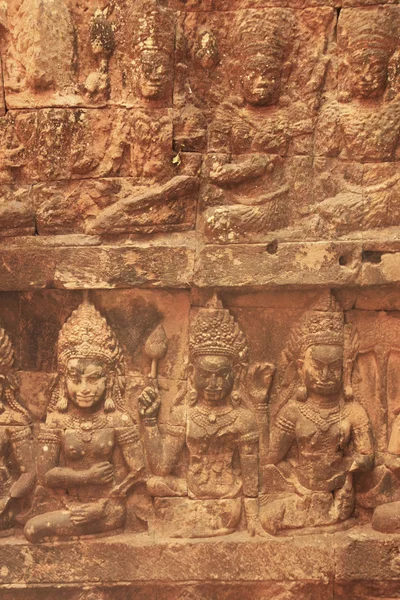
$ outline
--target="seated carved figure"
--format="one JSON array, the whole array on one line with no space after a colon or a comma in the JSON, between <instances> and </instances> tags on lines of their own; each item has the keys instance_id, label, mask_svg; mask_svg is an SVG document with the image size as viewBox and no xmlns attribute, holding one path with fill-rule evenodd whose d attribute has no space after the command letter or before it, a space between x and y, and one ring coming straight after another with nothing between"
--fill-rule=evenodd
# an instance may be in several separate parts
<instances>
[{"instance_id":1,"label":"seated carved figure","mask_svg":"<svg viewBox=\"0 0 400 600\"><path fill-rule=\"evenodd\" d=\"M310 140L313 126L311 109L303 99L308 95L304 89L302 100L294 100L286 107L282 99L292 67L291 56L295 26L292 11L280 8L272 8L263 15L258 10L239 12L236 25L237 35L235 42L238 49L237 72L240 79L240 93L235 97L229 97L220 105L210 126L209 149L215 153L225 153L215 160L209 174L209 182L224 191L230 190L231 199L223 206L209 209L205 216L206 227L211 236L223 237L226 232L237 230L264 232L286 227L289 219L287 196L290 188L278 165L282 163L281 157L288 154L296 140ZM246 155L231 162L230 155Z\"/></svg>"},{"instance_id":2,"label":"seated carved figure","mask_svg":"<svg viewBox=\"0 0 400 600\"><path fill-rule=\"evenodd\" d=\"M41 429L39 440L38 472L44 506L48 503L54 510L34 517L27 522L25 532L27 539L34 542L40 542L53 536L64 537L103 533L122 528L125 518L125 496L129 488L142 476L143 458L137 428L126 412L122 395L124 390L124 361L121 349L115 336L105 320L86 299L72 314L63 326L58 339L58 381L52 396L45 424ZM119 464L116 459L116 448L120 449L124 464Z\"/></svg>"},{"instance_id":3,"label":"seated carved figure","mask_svg":"<svg viewBox=\"0 0 400 600\"><path fill-rule=\"evenodd\" d=\"M200 310L191 332L189 376L193 391L189 393L186 404L174 404L168 424L159 427L156 418L160 403L159 395L153 387L146 388L139 399L139 410L144 426L144 443L149 463L154 476L148 482L149 493L155 497L156 526L166 534L175 537L205 537L231 533L238 527L243 496L248 529L251 534L263 532L258 520L258 426L252 411L241 402L240 381L248 359L246 339L231 315L215 298L210 305ZM189 462L186 478L173 474L183 447L188 450Z\"/></svg>"},{"instance_id":4,"label":"seated carved figure","mask_svg":"<svg viewBox=\"0 0 400 600\"><path fill-rule=\"evenodd\" d=\"M340 310L310 311L299 326L292 333L285 356L288 361L286 374L291 383L288 392L289 399L279 412L272 430L269 453L269 465L266 469L260 508L260 518L265 528L273 534L279 530L323 526L334 526L350 518L354 508L353 474L372 468L374 456L372 435L369 419L363 407L352 399L351 386L343 384L344 380L350 384L352 367L357 351L357 339L355 334L346 337L348 344L344 345L344 334L345 330L343 314Z\"/></svg>"},{"instance_id":5,"label":"seated carved figure","mask_svg":"<svg viewBox=\"0 0 400 600\"><path fill-rule=\"evenodd\" d=\"M341 14L339 21L339 47L342 47L343 61L339 71L342 75L339 81L341 89L337 99L328 101L321 111L319 122L316 129L316 153L331 157L338 157L344 166L348 162L366 163L361 181L357 170L346 169L343 175L336 179L332 177L325 179L324 186L329 197L317 205L317 216L311 221L309 214L304 222L310 229L321 234L332 232L343 234L351 231L394 226L399 222L400 211L398 199L400 175L394 163L399 157L400 103L398 84L398 64L399 35L396 15L387 10L382 11L375 6L363 11L348 10Z\"/></svg>"},{"instance_id":6,"label":"seated carved figure","mask_svg":"<svg viewBox=\"0 0 400 600\"><path fill-rule=\"evenodd\" d=\"M400 488L399 484L400 472L400 414L397 414L393 424L387 452L385 459L385 464L377 468L381 480L379 485L380 491L379 498L383 503L386 495L386 503L376 507L373 515L372 524L373 528L379 531L390 533L400 532Z\"/></svg>"},{"instance_id":7,"label":"seated carved figure","mask_svg":"<svg viewBox=\"0 0 400 600\"><path fill-rule=\"evenodd\" d=\"M16 513L21 507L21 499L27 496L34 485L36 473L32 435L29 416L26 410L20 405L17 394L18 386L16 377L13 372L14 354L10 340L4 329L0 328L0 528L3 532L9 530L15 522Z\"/></svg>"}]
</instances>

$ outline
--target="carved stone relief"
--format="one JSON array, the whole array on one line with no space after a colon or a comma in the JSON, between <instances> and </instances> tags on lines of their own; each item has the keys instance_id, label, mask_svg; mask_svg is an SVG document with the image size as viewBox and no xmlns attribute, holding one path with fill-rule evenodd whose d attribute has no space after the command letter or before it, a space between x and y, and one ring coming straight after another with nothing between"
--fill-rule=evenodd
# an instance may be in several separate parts
<instances>
[{"instance_id":1,"label":"carved stone relief","mask_svg":"<svg viewBox=\"0 0 400 600\"><path fill-rule=\"evenodd\" d=\"M399 398L397 392L398 333L397 315L371 310L345 310L331 292L224 296L227 308L220 298L201 292L191 309L188 292L125 291L96 293L94 302L78 292L35 292L4 300L3 320L14 334L21 333L24 341L18 352L18 373L9 335L2 329L2 396L4 488L4 530L25 525L26 538L35 543L115 532L123 529L160 538L222 536L238 531L262 537L337 531L371 523L378 531L397 531L399 489L397 470ZM18 305L21 323L12 307ZM60 311L59 300L64 299L64 309Z\"/></svg>"}]
</instances>

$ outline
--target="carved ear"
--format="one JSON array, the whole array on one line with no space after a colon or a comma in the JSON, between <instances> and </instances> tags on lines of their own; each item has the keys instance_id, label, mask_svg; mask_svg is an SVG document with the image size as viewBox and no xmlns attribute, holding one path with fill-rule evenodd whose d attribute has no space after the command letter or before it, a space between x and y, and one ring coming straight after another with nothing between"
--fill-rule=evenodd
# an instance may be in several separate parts
<instances>
[{"instance_id":1,"label":"carved ear","mask_svg":"<svg viewBox=\"0 0 400 600\"><path fill-rule=\"evenodd\" d=\"M304 360L302 359L297 359L296 361L296 365L298 372L301 372L303 368L304 362Z\"/></svg>"},{"instance_id":2,"label":"carved ear","mask_svg":"<svg viewBox=\"0 0 400 600\"><path fill-rule=\"evenodd\" d=\"M187 368L187 372L188 378L192 378L194 377L195 367L193 363L189 363L189 364Z\"/></svg>"}]
</instances>

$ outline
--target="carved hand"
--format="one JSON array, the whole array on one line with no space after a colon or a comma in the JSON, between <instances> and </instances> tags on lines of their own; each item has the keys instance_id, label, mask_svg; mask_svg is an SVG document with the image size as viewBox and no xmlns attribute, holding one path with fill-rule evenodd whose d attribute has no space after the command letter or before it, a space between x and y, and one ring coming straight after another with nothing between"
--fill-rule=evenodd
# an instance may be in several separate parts
<instances>
[{"instance_id":1,"label":"carved hand","mask_svg":"<svg viewBox=\"0 0 400 600\"><path fill-rule=\"evenodd\" d=\"M105 502L98 502L100 503L95 503L83 505L76 508L72 508L70 512L71 519L76 525L81 524L85 524L90 523L96 521L100 519L104 516L105 506Z\"/></svg>"},{"instance_id":2,"label":"carved hand","mask_svg":"<svg viewBox=\"0 0 400 600\"><path fill-rule=\"evenodd\" d=\"M161 403L159 395L155 389L151 387L146 387L143 391L138 400L139 409L139 413L140 417L144 419L149 418L154 418L157 416Z\"/></svg>"},{"instance_id":3,"label":"carved hand","mask_svg":"<svg viewBox=\"0 0 400 600\"><path fill-rule=\"evenodd\" d=\"M250 369L250 392L255 401L262 403L267 401L269 391L276 366L271 363L257 363Z\"/></svg>"},{"instance_id":4,"label":"carved hand","mask_svg":"<svg viewBox=\"0 0 400 600\"><path fill-rule=\"evenodd\" d=\"M105 461L97 464L90 468L87 473L87 483L94 484L106 484L111 482L113 478L113 466L109 462Z\"/></svg>"}]
</instances>

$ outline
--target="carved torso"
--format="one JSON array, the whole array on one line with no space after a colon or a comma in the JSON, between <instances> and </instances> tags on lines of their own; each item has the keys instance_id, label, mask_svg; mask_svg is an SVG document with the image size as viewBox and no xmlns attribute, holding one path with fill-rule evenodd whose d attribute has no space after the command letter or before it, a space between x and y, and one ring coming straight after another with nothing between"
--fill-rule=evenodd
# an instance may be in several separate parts
<instances>
[{"instance_id":1,"label":"carved torso","mask_svg":"<svg viewBox=\"0 0 400 600\"><path fill-rule=\"evenodd\" d=\"M188 410L186 430L186 444L190 453L190 461L187 479L189 496L197 498L230 498L238 496L242 489L242 482L239 464L235 459L235 452L243 443L256 443L258 438L254 417L250 411L242 407L234 408L230 407L216 415L212 415L196 405Z\"/></svg>"},{"instance_id":2,"label":"carved torso","mask_svg":"<svg viewBox=\"0 0 400 600\"><path fill-rule=\"evenodd\" d=\"M351 464L352 458L345 454L352 436L356 432L366 432L369 428L368 418L363 408L357 403L346 404L330 409L317 409L308 402L303 403L299 402L291 402L282 409L279 415L277 423L278 428L293 436L297 447L297 457L291 461L295 471L295 475L302 486L313 491L333 491L342 487Z\"/></svg>"}]
</instances>

